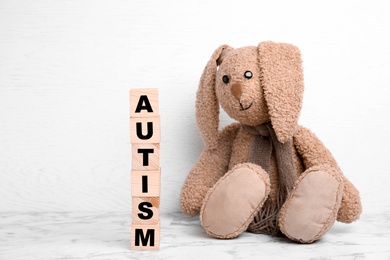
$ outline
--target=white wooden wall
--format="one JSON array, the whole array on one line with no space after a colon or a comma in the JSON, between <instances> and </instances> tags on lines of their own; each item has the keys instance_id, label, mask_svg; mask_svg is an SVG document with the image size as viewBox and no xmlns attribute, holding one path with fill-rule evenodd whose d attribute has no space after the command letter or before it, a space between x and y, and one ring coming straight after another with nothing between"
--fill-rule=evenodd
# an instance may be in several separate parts
<instances>
[{"instance_id":1,"label":"white wooden wall","mask_svg":"<svg viewBox=\"0 0 390 260\"><path fill-rule=\"evenodd\" d=\"M312 129L332 151L345 173L361 191L366 214L389 211L390 159L390 1L186 1L147 1L111 0L104 1L0 0L0 211L131 211L130 179L131 159L129 137L128 89L133 88L159 88L162 135L161 147L162 187L161 204L162 214L179 210L178 204L180 189L185 177L201 152L203 145L195 123L195 95L200 75L213 50L224 42L236 47L256 44L261 41L270 40L293 43L299 47L303 54L306 87L300 123ZM222 125L230 121L223 113Z\"/></svg>"}]
</instances>

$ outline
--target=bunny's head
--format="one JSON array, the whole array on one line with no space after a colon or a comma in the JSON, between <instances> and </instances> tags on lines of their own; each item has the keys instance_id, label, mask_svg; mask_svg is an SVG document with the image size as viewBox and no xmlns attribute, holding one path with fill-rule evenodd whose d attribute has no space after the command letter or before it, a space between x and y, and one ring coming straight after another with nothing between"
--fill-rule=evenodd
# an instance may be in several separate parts
<instances>
[{"instance_id":1,"label":"bunny's head","mask_svg":"<svg viewBox=\"0 0 390 260\"><path fill-rule=\"evenodd\" d=\"M197 95L196 107L197 123L207 145L210 149L216 149L219 123L219 103L229 116L246 125L255 126L271 121L278 139L282 144L294 134L302 104L303 90L303 75L300 51L293 45L282 43L262 42L257 47L253 46L234 49L226 44L216 49L205 68L201 78Z\"/></svg>"}]
</instances>

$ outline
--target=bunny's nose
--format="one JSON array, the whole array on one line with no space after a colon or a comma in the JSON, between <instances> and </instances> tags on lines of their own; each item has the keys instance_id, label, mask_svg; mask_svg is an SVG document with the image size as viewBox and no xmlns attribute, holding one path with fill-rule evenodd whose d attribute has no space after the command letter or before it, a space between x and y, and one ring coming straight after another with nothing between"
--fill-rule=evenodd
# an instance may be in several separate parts
<instances>
[{"instance_id":1,"label":"bunny's nose","mask_svg":"<svg viewBox=\"0 0 390 260\"><path fill-rule=\"evenodd\" d=\"M242 94L242 88L241 84L237 83L234 83L231 88L231 93L239 102Z\"/></svg>"}]
</instances>

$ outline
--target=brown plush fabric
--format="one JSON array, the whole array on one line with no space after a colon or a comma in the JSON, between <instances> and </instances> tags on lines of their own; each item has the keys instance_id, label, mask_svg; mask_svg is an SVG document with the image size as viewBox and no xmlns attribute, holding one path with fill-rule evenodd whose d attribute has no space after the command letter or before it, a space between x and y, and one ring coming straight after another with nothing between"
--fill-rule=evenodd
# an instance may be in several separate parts
<instances>
[{"instance_id":1,"label":"brown plush fabric","mask_svg":"<svg viewBox=\"0 0 390 260\"><path fill-rule=\"evenodd\" d=\"M202 153L198 161L194 166L188 176L182 188L180 199L180 203L182 211L187 214L192 216L198 214L199 214L202 203L207 192L227 171L227 165L228 165L231 153L231 149L232 143L240 126L239 124L232 124L224 129L221 133L218 134L217 140L219 149L213 150L205 149Z\"/></svg>"},{"instance_id":2,"label":"brown plush fabric","mask_svg":"<svg viewBox=\"0 0 390 260\"><path fill-rule=\"evenodd\" d=\"M342 198L341 206L338 213L337 220L346 223L350 223L358 219L362 212L362 206L359 192L356 188L342 173L336 161L330 152L318 138L309 130L301 126L299 126L294 136L294 143L303 160L305 167L308 168L315 166L319 166L336 169L338 173L343 179L344 187Z\"/></svg>"},{"instance_id":3,"label":"brown plush fabric","mask_svg":"<svg viewBox=\"0 0 390 260\"><path fill-rule=\"evenodd\" d=\"M227 45L222 45L214 52L210 60L207 64L201 77L197 94L196 105L196 116L199 129L201 132L206 144L210 150L217 148L218 145L217 140L218 133L219 115L219 105L215 93L215 77L217 65L217 59L220 63L222 57L221 55L223 51L233 49Z\"/></svg>"},{"instance_id":4,"label":"brown plush fabric","mask_svg":"<svg viewBox=\"0 0 390 260\"><path fill-rule=\"evenodd\" d=\"M334 205L333 209L337 211L337 220L342 222L349 223L359 218L362 210L359 193L353 185L343 174L331 154L319 140L308 130L297 125L302 102L303 88L303 76L300 52L295 46L283 43L263 42L256 46L251 46L234 49L224 44L215 50L206 66L201 78L197 94L196 109L197 123L205 142L205 149L189 174L183 186L181 193L180 204L183 212L190 215L198 214L202 206L206 202L205 197L212 187L230 170L242 163L249 163L249 154L251 147L251 134L242 129L239 124L234 123L219 132L219 104L229 115L241 124L256 126L270 121L279 143L285 143L291 140L290 147L295 174L297 178L306 170L318 167L324 173L330 174L337 179L342 179L343 186L342 197L340 205L333 204L329 201L332 196L324 196L326 201L321 205ZM279 165L276 154L272 151L269 165L270 201L275 202L279 196L279 187L283 185L278 177ZM313 189L305 189L298 185L312 182L298 182L294 183L294 189L307 192L302 193L309 197ZM322 231L312 239L316 240L326 232L331 225L332 221L324 223ZM304 219L303 215L291 208L291 212L297 212L293 219ZM310 230L316 230L315 225L310 223L305 223ZM241 205L247 208L249 202L242 199ZM298 193L287 199L294 202ZM245 77L247 71L251 71L252 77ZM233 235L239 235L240 229ZM320 207L320 212L325 209ZM240 178L240 174L235 177Z\"/></svg>"},{"instance_id":5,"label":"brown plush fabric","mask_svg":"<svg viewBox=\"0 0 390 260\"><path fill-rule=\"evenodd\" d=\"M303 76L301 56L298 48L292 45L283 43L263 42L258 46L259 56L259 63L261 74L261 83L271 119L272 124L274 128L279 141L283 143L293 135L297 124L302 104L303 90Z\"/></svg>"},{"instance_id":6,"label":"brown plush fabric","mask_svg":"<svg viewBox=\"0 0 390 260\"><path fill-rule=\"evenodd\" d=\"M215 94L220 105L227 113L231 117L243 124L254 126L270 121L267 105L264 98L264 93L261 88L260 83L260 68L258 64L258 48L254 46L250 46L231 50L224 50L224 58L219 66L215 76ZM240 85L240 94L236 93L237 98L233 94L236 85ZM252 72L252 78L248 79L244 77L246 71ZM222 79L226 75L229 79L229 83L224 83ZM218 117L213 117L213 124L218 124ZM210 107L202 107L199 109L206 109L209 114ZM248 108L250 109L243 110L243 108Z\"/></svg>"}]
</instances>

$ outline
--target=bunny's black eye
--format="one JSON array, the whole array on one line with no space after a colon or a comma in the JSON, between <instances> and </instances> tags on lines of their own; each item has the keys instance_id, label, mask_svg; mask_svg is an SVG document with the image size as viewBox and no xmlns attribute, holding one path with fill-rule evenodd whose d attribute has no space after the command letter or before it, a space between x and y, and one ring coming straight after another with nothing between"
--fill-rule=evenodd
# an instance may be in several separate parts
<instances>
[{"instance_id":1,"label":"bunny's black eye","mask_svg":"<svg viewBox=\"0 0 390 260\"><path fill-rule=\"evenodd\" d=\"M252 72L251 71L247 71L244 73L244 77L248 79L252 78Z\"/></svg>"},{"instance_id":2,"label":"bunny's black eye","mask_svg":"<svg viewBox=\"0 0 390 260\"><path fill-rule=\"evenodd\" d=\"M229 83L229 77L226 75L225 74L222 78L222 80L225 84Z\"/></svg>"}]
</instances>

